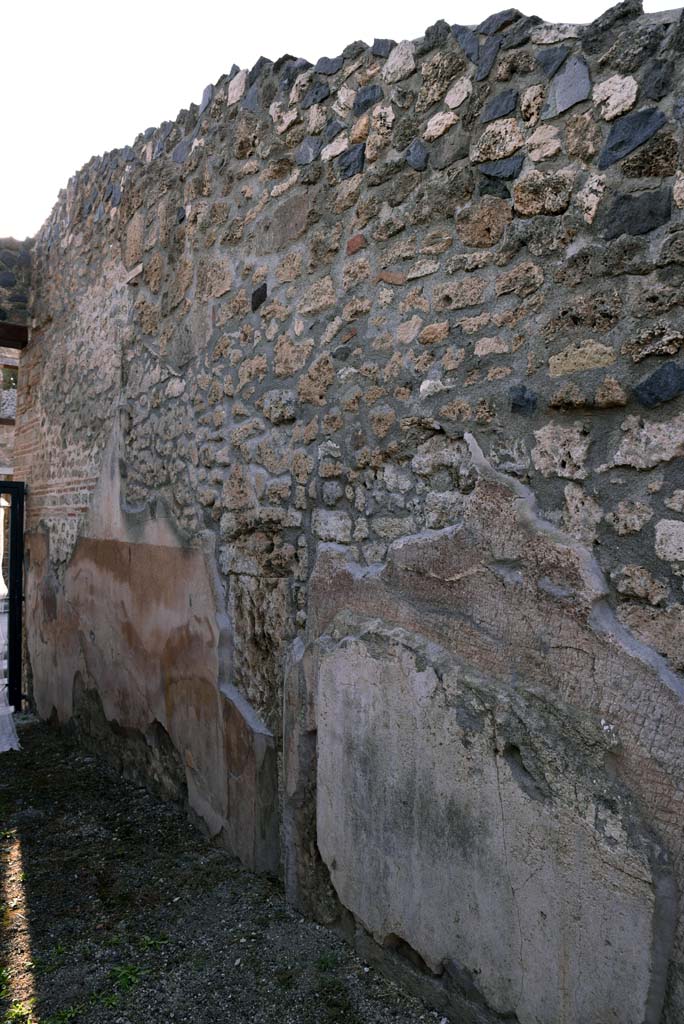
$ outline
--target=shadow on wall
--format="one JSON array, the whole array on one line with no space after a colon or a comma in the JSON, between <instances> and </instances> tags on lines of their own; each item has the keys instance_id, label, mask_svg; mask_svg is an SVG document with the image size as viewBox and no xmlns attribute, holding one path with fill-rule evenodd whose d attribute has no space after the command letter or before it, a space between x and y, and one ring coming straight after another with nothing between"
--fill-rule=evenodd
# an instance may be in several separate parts
<instances>
[{"instance_id":1,"label":"shadow on wall","mask_svg":"<svg viewBox=\"0 0 684 1024\"><path fill-rule=\"evenodd\" d=\"M110 1020L123 1016L132 1020L192 1019L210 1024L230 1013L231 997L240 1005L274 1008L268 1019L277 1022L278 980L269 978L266 995L249 996L264 976L263 958L256 953L268 934L267 913L283 915L280 887L267 877L253 878L222 850L208 848L174 805L154 799L143 787L124 781L97 756L91 756L72 733L29 721L20 724L21 752L0 754L0 1020L5 1024L61 1024ZM96 729L99 712L90 704L91 723ZM235 987L248 979L243 1000ZM239 927L248 920L252 929ZM239 942L247 934L249 945Z\"/></svg>"}]
</instances>

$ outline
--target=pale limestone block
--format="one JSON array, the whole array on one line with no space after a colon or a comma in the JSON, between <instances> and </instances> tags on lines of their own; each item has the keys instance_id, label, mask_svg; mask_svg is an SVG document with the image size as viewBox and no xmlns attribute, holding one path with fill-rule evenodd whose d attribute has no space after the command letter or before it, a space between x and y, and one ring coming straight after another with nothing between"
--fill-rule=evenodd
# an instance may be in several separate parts
<instances>
[{"instance_id":1,"label":"pale limestone block","mask_svg":"<svg viewBox=\"0 0 684 1024\"><path fill-rule=\"evenodd\" d=\"M592 95L594 102L600 105L600 114L604 120L611 121L630 110L635 104L638 91L638 84L632 76L615 75L594 86Z\"/></svg>"}]
</instances>

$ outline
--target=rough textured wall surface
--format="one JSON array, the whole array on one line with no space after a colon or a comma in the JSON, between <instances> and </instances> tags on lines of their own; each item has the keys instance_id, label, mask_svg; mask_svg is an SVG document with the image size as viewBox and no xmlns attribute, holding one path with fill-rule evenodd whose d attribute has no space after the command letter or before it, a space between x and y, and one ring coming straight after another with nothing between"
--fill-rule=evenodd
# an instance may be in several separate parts
<instances>
[{"instance_id":1,"label":"rough textured wall surface","mask_svg":"<svg viewBox=\"0 0 684 1024\"><path fill-rule=\"evenodd\" d=\"M28 320L28 293L29 289L31 241L20 242L11 238L0 239L0 322L25 326Z\"/></svg>"},{"instance_id":2,"label":"rough textured wall surface","mask_svg":"<svg viewBox=\"0 0 684 1024\"><path fill-rule=\"evenodd\" d=\"M14 437L17 393L14 387L7 386L4 390L0 390L0 475L4 477L11 477L13 472L14 456ZM16 370L19 360L19 353L14 349L0 346L0 367Z\"/></svg>"},{"instance_id":3,"label":"rough textured wall surface","mask_svg":"<svg viewBox=\"0 0 684 1024\"><path fill-rule=\"evenodd\" d=\"M147 772L250 865L283 872L291 899L306 912L346 927L366 955L399 970L446 1012L476 1024L678 1024L684 1017L683 853L684 445L684 23L679 12L646 16L629 0L588 26L552 26L508 10L473 28L436 23L419 41L356 43L314 65L288 56L225 76L175 122L147 131L130 147L93 160L72 179L34 245L32 341L21 359L16 473L29 482L28 642L36 705L108 744L127 769Z\"/></svg>"},{"instance_id":4,"label":"rough textured wall surface","mask_svg":"<svg viewBox=\"0 0 684 1024\"><path fill-rule=\"evenodd\" d=\"M28 321L28 312L32 240L21 242L11 238L0 239L0 332L4 341L10 342L10 333L20 327L25 336ZM16 392L12 390L0 391L0 476L12 477L14 458L14 423L16 412ZM5 366L16 366L18 353L15 349L0 347L0 361Z\"/></svg>"}]
</instances>

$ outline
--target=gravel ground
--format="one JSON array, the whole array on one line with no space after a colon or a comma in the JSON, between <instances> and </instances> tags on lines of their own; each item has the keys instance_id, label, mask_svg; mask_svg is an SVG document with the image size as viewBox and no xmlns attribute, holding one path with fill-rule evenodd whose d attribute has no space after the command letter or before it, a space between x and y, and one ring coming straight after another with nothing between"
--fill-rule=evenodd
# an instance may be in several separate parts
<instances>
[{"instance_id":1,"label":"gravel ground","mask_svg":"<svg viewBox=\"0 0 684 1024\"><path fill-rule=\"evenodd\" d=\"M23 751L0 754L0 1023L5 1024L147 1024L153 1022L276 1024L376 1023L417 1024L441 1019L367 966L333 933L301 918L286 905L279 882L250 874L226 853L207 844L176 807L156 801L147 791L118 777L101 761L85 754L62 733L31 720L19 728Z\"/></svg>"}]
</instances>

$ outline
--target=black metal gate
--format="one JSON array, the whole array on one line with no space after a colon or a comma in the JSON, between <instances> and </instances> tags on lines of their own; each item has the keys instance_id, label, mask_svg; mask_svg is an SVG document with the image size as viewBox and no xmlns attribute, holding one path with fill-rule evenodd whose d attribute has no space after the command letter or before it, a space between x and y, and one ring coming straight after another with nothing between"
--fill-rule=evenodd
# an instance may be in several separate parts
<instances>
[{"instance_id":1,"label":"black metal gate","mask_svg":"<svg viewBox=\"0 0 684 1024\"><path fill-rule=\"evenodd\" d=\"M0 480L0 520L2 536L2 557L0 565L2 580L0 600L0 686L6 683L9 702L17 711L21 710L23 593L24 529L24 508L25 486L23 482Z\"/></svg>"}]
</instances>

